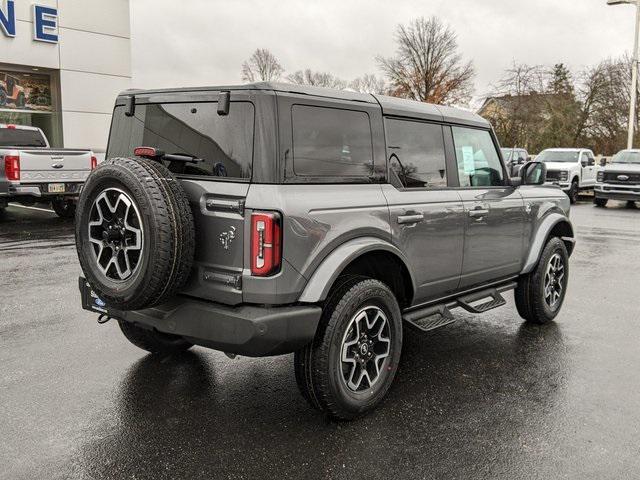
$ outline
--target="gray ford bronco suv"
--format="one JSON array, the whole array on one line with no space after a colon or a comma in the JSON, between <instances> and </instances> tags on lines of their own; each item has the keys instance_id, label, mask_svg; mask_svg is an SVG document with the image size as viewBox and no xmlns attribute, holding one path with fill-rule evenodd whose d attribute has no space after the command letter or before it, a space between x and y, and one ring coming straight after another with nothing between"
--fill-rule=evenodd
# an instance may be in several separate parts
<instances>
[{"instance_id":1,"label":"gray ford bronco suv","mask_svg":"<svg viewBox=\"0 0 640 480\"><path fill-rule=\"evenodd\" d=\"M514 290L518 313L528 322L547 323L557 315L566 295L570 254L575 244L567 197L557 186L545 186L545 165L533 161L524 165L518 178L509 178L493 130L485 120L467 111L381 96L273 83L261 83L242 86L124 92L117 98L105 161L91 173L81 194L76 219L77 251L85 278L79 279L83 308L100 314L100 322L115 318L127 340L152 353L180 352L198 344L234 355L265 356L295 353L295 375L302 394L311 405L338 419L353 419L380 404L397 372L404 333L431 330L453 322L452 308L480 313L505 304L502 292Z\"/></svg>"}]
</instances>

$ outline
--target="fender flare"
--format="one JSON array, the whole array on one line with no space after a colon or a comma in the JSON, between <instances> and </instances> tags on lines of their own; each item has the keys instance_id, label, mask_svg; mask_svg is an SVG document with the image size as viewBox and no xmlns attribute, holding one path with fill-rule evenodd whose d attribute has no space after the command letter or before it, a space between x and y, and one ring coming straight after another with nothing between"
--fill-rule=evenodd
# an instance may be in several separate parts
<instances>
[{"instance_id":1,"label":"fender flare","mask_svg":"<svg viewBox=\"0 0 640 480\"><path fill-rule=\"evenodd\" d=\"M328 255L315 270L304 289L299 299L299 302L306 303L316 303L326 299L330 289L333 284L338 277L351 262L364 254L374 251L384 251L395 255L402 262L409 272L415 292L415 281L412 274L405 257L399 249L388 242L376 237L362 237L348 241L341 245Z\"/></svg>"},{"instance_id":2,"label":"fender flare","mask_svg":"<svg viewBox=\"0 0 640 480\"><path fill-rule=\"evenodd\" d=\"M548 239L550 233L558 224L565 223L570 228L571 235L560 237L564 242L572 245L575 244L575 239L573 225L567 217L559 213L551 213L542 220L535 234L535 237L532 242L527 259L521 273L524 274L530 273L536 266ZM570 255L572 252L572 246L569 250Z\"/></svg>"}]
</instances>

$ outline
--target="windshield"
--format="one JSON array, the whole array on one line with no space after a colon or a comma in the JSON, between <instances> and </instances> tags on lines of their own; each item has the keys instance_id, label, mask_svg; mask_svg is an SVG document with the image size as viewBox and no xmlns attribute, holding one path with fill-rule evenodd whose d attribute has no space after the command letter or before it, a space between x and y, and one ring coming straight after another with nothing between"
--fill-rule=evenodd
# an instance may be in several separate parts
<instances>
[{"instance_id":1,"label":"windshield","mask_svg":"<svg viewBox=\"0 0 640 480\"><path fill-rule=\"evenodd\" d=\"M536 157L536 161L543 162L575 163L578 163L579 151L556 151L546 150L541 153Z\"/></svg>"},{"instance_id":2,"label":"windshield","mask_svg":"<svg viewBox=\"0 0 640 480\"><path fill-rule=\"evenodd\" d=\"M514 152L514 150L510 148L501 148L502 155L505 161L507 161L511 160L511 158Z\"/></svg>"},{"instance_id":3,"label":"windshield","mask_svg":"<svg viewBox=\"0 0 640 480\"><path fill-rule=\"evenodd\" d=\"M166 154L164 162L173 173L195 176L205 176L228 177L235 179L250 179L252 169L254 126L254 108L251 102L231 102L228 115L218 115L216 102L196 103L138 104L135 108L134 116L126 116L124 105L115 108L106 158L131 157L137 147L151 147ZM189 162L189 157L195 161Z\"/></svg>"},{"instance_id":4,"label":"windshield","mask_svg":"<svg viewBox=\"0 0 640 480\"><path fill-rule=\"evenodd\" d=\"M47 147L46 142L42 134L37 130L30 130L7 128L0 128L0 147Z\"/></svg>"},{"instance_id":5,"label":"windshield","mask_svg":"<svg viewBox=\"0 0 640 480\"><path fill-rule=\"evenodd\" d=\"M626 164L640 164L640 151L621 151L612 158L611 163Z\"/></svg>"}]
</instances>

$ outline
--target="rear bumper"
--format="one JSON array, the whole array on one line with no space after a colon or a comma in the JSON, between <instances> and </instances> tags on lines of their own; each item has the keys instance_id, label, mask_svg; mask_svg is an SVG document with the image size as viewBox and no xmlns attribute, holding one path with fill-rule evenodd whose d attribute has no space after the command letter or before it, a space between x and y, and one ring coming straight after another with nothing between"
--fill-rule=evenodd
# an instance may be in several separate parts
<instances>
[{"instance_id":1,"label":"rear bumper","mask_svg":"<svg viewBox=\"0 0 640 480\"><path fill-rule=\"evenodd\" d=\"M77 197L82 189L83 183L60 182L65 184L65 192L61 193L49 193L47 189L48 184L44 184L26 185L9 183L6 192L7 196L17 198L21 197L44 198L51 198L63 196L66 197ZM0 187L0 194L2 194L2 190Z\"/></svg>"},{"instance_id":2,"label":"rear bumper","mask_svg":"<svg viewBox=\"0 0 640 480\"><path fill-rule=\"evenodd\" d=\"M84 309L136 324L141 327L181 336L195 344L230 353L254 357L277 355L294 352L312 341L322 312L319 306L299 306L273 307L246 305L235 307L183 297L178 297L163 305L145 310L125 312L111 309L103 304L93 293L85 280L81 277L79 283Z\"/></svg>"},{"instance_id":3,"label":"rear bumper","mask_svg":"<svg viewBox=\"0 0 640 480\"><path fill-rule=\"evenodd\" d=\"M615 185L604 184L600 184L595 187L594 192L596 198L624 201L640 201L640 185L628 187Z\"/></svg>"}]
</instances>

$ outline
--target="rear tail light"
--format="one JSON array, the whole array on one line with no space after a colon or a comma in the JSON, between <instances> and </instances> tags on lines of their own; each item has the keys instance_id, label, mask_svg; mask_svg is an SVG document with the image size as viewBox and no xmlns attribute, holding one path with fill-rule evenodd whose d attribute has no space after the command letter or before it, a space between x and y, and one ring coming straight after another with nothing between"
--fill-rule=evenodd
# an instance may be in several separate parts
<instances>
[{"instance_id":1,"label":"rear tail light","mask_svg":"<svg viewBox=\"0 0 640 480\"><path fill-rule=\"evenodd\" d=\"M268 276L278 272L281 265L281 254L282 234L280 214L276 213L258 212L251 215L251 273L255 276Z\"/></svg>"},{"instance_id":2,"label":"rear tail light","mask_svg":"<svg viewBox=\"0 0 640 480\"><path fill-rule=\"evenodd\" d=\"M134 155L139 157L146 158L154 158L161 155L162 152L158 151L155 147L149 147L142 146L134 148Z\"/></svg>"},{"instance_id":3,"label":"rear tail light","mask_svg":"<svg viewBox=\"0 0 640 480\"><path fill-rule=\"evenodd\" d=\"M4 157L5 167L5 175L7 180L14 181L20 181L20 156L12 156L8 155Z\"/></svg>"},{"instance_id":4,"label":"rear tail light","mask_svg":"<svg viewBox=\"0 0 640 480\"><path fill-rule=\"evenodd\" d=\"M16 129L16 125L12 124L6 125L6 128L9 129L15 130Z\"/></svg>"},{"instance_id":5,"label":"rear tail light","mask_svg":"<svg viewBox=\"0 0 640 480\"><path fill-rule=\"evenodd\" d=\"M91 170L95 169L97 166L97 158L95 156L91 156Z\"/></svg>"}]
</instances>

